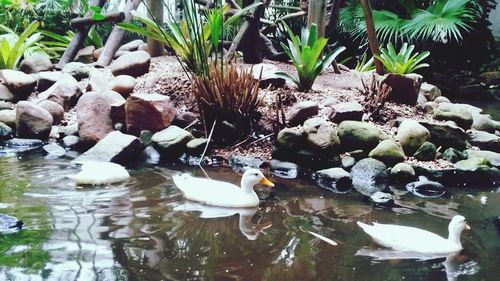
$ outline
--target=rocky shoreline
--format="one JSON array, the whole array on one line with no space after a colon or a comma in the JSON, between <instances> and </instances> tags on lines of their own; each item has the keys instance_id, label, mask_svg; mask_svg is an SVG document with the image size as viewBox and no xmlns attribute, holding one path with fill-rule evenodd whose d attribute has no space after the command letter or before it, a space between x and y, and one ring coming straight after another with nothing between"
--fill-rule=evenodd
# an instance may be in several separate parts
<instances>
[{"instance_id":1,"label":"rocky shoreline","mask_svg":"<svg viewBox=\"0 0 500 281\"><path fill-rule=\"evenodd\" d=\"M493 120L479 108L466 104L451 103L437 87L423 83L417 106L387 103L375 119L366 117L361 79L370 79L370 74L344 69L340 75L328 70L321 75L310 93L302 93L269 74L277 69L290 71L292 66L281 63L270 62L263 64L262 103L254 133L241 141L225 147L210 144L203 160L199 161L208 141L203 134L193 98L190 94L191 85L174 57L151 58L136 42L133 48L127 47L108 68L95 68L92 63L73 62L60 71L54 70L51 62L42 56L35 55L22 62L21 71L0 69L0 155L42 149L49 157L72 157L75 164L90 161L109 161L126 165L132 161L158 164L168 161L180 161L189 165L229 165L237 169L248 167L268 168L275 175L287 178L305 176L313 178L319 186L337 192L344 192L352 187L366 195L383 191L387 183L409 183L422 175L448 186L476 185L481 184L498 185L500 181L500 122ZM279 121L277 106L281 106L286 120ZM275 99L279 94L281 104Z\"/></svg>"}]
</instances>

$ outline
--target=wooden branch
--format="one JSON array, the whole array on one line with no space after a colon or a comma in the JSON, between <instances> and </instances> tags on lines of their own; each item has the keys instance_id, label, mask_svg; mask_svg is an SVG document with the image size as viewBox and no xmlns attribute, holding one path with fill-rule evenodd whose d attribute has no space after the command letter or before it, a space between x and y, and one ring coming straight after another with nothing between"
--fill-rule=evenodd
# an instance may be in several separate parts
<instances>
[{"instance_id":1,"label":"wooden branch","mask_svg":"<svg viewBox=\"0 0 500 281\"><path fill-rule=\"evenodd\" d=\"M164 13L163 0L147 0L147 6L151 12L148 16L159 25L162 26L163 24ZM159 41L155 40L150 37L147 37L147 48L150 55L154 57L160 56L164 54L164 44Z\"/></svg>"},{"instance_id":2,"label":"wooden branch","mask_svg":"<svg viewBox=\"0 0 500 281\"><path fill-rule=\"evenodd\" d=\"M112 22L120 22L124 20L126 15L122 12L113 12L115 13L111 13L104 15L104 20L96 20L92 17L90 17L76 18L70 21L70 23L71 27L77 29L81 29L87 26L92 25L105 23Z\"/></svg>"},{"instance_id":3,"label":"wooden branch","mask_svg":"<svg viewBox=\"0 0 500 281\"><path fill-rule=\"evenodd\" d=\"M120 46L122 40L125 33L125 31L117 26L114 26L112 31L106 42L104 49L102 53L96 63L96 65L103 67L109 65L113 59L116 52ZM141 2L141 0L129 0L126 5L123 12L125 13L125 19L122 21L126 23L130 22L132 18L131 11L137 9Z\"/></svg>"},{"instance_id":4,"label":"wooden branch","mask_svg":"<svg viewBox=\"0 0 500 281\"><path fill-rule=\"evenodd\" d=\"M83 28L76 31L74 35L63 54L61 58L56 66L56 69L62 69L68 63L72 61L75 57L77 53L82 47L90 29L88 26ZM106 1L107 0L93 0L89 5L103 7ZM90 12L87 12L86 16L90 16Z\"/></svg>"},{"instance_id":5,"label":"wooden branch","mask_svg":"<svg viewBox=\"0 0 500 281\"><path fill-rule=\"evenodd\" d=\"M234 37L233 42L227 53L226 52L225 60L229 62L230 61L234 59L234 55L236 51L240 45L241 41L243 41L244 38L251 29L252 26L254 26L255 22L254 22L256 18L260 20L260 14L262 14L264 7L263 5L256 7L253 12L252 15L253 20L248 18L246 20L242 25L236 36ZM260 1L259 0L255 0L254 4L255 3ZM256 30L258 33L259 29L257 26ZM200 0L195 0L198 1Z\"/></svg>"}]
</instances>

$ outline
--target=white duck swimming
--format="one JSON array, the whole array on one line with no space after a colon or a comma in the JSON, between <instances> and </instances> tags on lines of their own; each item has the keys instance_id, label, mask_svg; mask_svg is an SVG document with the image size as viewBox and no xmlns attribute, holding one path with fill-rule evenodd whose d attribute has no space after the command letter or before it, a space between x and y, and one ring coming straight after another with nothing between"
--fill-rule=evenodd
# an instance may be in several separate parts
<instances>
[{"instance_id":1,"label":"white duck swimming","mask_svg":"<svg viewBox=\"0 0 500 281\"><path fill-rule=\"evenodd\" d=\"M458 252L463 249L460 239L460 235L464 229L470 229L463 216L455 215L448 226L449 233L448 240L438 235L428 231L413 227L385 224L374 223L373 225L369 225L359 222L356 223L380 245L385 247L404 252L446 256L450 254Z\"/></svg>"},{"instance_id":2,"label":"white duck swimming","mask_svg":"<svg viewBox=\"0 0 500 281\"><path fill-rule=\"evenodd\" d=\"M256 184L260 184L271 187L275 185L270 181L257 169L248 169L243 175L241 181L241 188L235 185L230 183L215 180L202 178L195 178L188 174L176 175L172 177L175 184L181 191L186 199L214 206L243 208L259 206L259 199L253 188Z\"/></svg>"}]
</instances>

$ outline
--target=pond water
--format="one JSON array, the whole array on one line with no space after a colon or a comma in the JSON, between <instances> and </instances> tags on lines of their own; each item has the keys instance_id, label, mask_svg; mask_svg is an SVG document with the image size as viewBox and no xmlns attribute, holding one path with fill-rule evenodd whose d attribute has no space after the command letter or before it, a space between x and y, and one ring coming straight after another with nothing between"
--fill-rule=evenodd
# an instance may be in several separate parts
<instances>
[{"instance_id":1,"label":"pond water","mask_svg":"<svg viewBox=\"0 0 500 281\"><path fill-rule=\"evenodd\" d=\"M270 178L277 184L273 190L259 189L259 194L263 199L258 209L216 209L185 202L171 180L172 175L180 171L186 171L202 177L203 173L199 168L179 166L144 166L130 167L132 178L125 183L102 187L77 189L70 176L79 171L68 163L70 159L45 159L39 152L0 158L0 212L16 216L24 221L26 227L16 234L0 235L0 280L288 280L495 280L500 274L500 226L495 226L494 219L500 215L500 191L491 186L474 186L466 188L449 188L448 194L440 198L424 199L397 189L395 205L390 207L374 206L355 191L345 194L337 194L319 189L309 180ZM356 255L359 250L369 251L376 248L371 239L355 224L357 220L417 226L446 236L449 219L456 214L464 215L472 229L461 234L465 250L458 257L423 261L413 260L381 260L371 257ZM241 174L228 168L212 168L205 171L210 177L238 183ZM333 239L340 245L334 247L305 232L312 231ZM486 205L479 202L482 195L487 197Z\"/></svg>"}]
</instances>

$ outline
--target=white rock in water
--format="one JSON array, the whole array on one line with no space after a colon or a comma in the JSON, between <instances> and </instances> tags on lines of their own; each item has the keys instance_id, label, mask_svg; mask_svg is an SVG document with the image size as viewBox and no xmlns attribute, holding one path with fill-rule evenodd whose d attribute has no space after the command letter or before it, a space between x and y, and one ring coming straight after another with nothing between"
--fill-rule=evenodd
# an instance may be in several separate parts
<instances>
[{"instance_id":1,"label":"white rock in water","mask_svg":"<svg viewBox=\"0 0 500 281\"><path fill-rule=\"evenodd\" d=\"M126 169L120 165L115 163L109 162L104 162L88 161L83 163L81 167L81 172L75 176L76 184L79 185L99 185L119 182L129 179L130 175Z\"/></svg>"}]
</instances>

